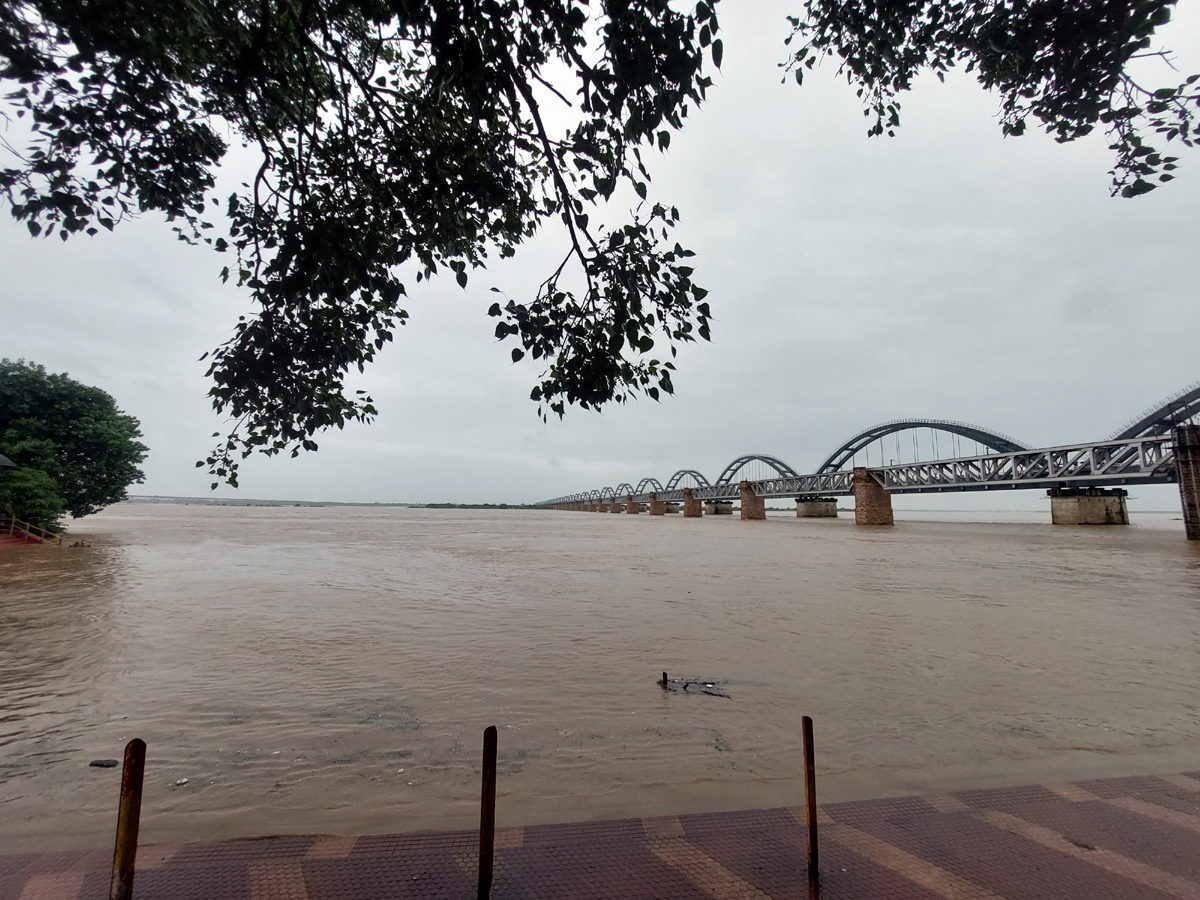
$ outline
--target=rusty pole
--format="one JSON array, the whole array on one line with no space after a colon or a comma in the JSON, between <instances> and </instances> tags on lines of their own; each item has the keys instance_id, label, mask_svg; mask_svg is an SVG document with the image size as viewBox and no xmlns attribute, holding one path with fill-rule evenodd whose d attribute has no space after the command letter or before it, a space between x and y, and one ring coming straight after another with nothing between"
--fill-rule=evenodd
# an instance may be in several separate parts
<instances>
[{"instance_id":1,"label":"rusty pole","mask_svg":"<svg viewBox=\"0 0 1200 900\"><path fill-rule=\"evenodd\" d=\"M494 725L485 728L482 775L482 790L478 889L477 896L478 900L488 900L493 876L493 860L495 828L497 743L497 730Z\"/></svg>"},{"instance_id":2,"label":"rusty pole","mask_svg":"<svg viewBox=\"0 0 1200 900\"><path fill-rule=\"evenodd\" d=\"M813 722L810 716L803 716L802 720L805 764L806 814L808 837L808 871L810 876L814 877L818 874L819 866L817 812L815 777Z\"/></svg>"},{"instance_id":3,"label":"rusty pole","mask_svg":"<svg viewBox=\"0 0 1200 900\"><path fill-rule=\"evenodd\" d=\"M132 896L145 764L146 745L143 740L136 738L128 743L125 750L112 876L110 886L110 900L131 900Z\"/></svg>"}]
</instances>

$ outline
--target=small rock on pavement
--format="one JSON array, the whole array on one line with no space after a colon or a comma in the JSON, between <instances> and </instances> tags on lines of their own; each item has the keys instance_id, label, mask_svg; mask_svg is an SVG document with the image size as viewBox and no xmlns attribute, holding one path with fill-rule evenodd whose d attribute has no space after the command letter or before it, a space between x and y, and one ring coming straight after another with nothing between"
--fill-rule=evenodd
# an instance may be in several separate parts
<instances>
[{"instance_id":1,"label":"small rock on pavement","mask_svg":"<svg viewBox=\"0 0 1200 900\"><path fill-rule=\"evenodd\" d=\"M118 761L115 759L95 759L88 764L92 767L107 768L117 767Z\"/></svg>"}]
</instances>

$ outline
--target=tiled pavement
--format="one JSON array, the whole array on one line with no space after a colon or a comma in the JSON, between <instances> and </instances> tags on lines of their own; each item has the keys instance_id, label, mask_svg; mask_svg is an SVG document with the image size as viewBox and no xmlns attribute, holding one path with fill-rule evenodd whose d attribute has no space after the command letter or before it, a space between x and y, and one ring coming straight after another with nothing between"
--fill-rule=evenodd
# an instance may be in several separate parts
<instances>
[{"instance_id":1,"label":"tiled pavement","mask_svg":"<svg viewBox=\"0 0 1200 900\"><path fill-rule=\"evenodd\" d=\"M1101 900L1117 898L1200 900L1200 771L1186 774L967 791L934 797L889 799L828 805L820 809L821 877L815 888L807 883L803 810L790 808L502 829L497 830L495 900L602 900L810 898L892 900ZM137 900L326 900L444 900L475 897L478 838L473 831L350 837L306 836L139 848L134 893ZM107 896L110 854L78 852L0 857L0 900L101 900Z\"/></svg>"}]
</instances>

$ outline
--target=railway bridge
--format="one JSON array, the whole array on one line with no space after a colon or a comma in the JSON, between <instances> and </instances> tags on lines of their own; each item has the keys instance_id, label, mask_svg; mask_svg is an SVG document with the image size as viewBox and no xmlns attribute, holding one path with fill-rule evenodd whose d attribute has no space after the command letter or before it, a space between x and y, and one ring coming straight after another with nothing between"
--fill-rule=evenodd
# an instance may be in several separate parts
<instances>
[{"instance_id":1,"label":"railway bridge","mask_svg":"<svg viewBox=\"0 0 1200 900\"><path fill-rule=\"evenodd\" d=\"M684 517L732 513L734 500L740 501L742 519L764 519L767 498L794 498L798 517L832 517L837 515L837 496L854 496L857 525L893 525L892 494L1033 489L1047 490L1054 524L1128 524L1127 486L1173 482L1179 485L1187 538L1200 541L1200 382L1195 382L1141 414L1103 440L1089 443L1033 448L999 432L969 423L939 419L896 419L868 428L843 442L811 474L802 474L776 456L750 453L732 460L712 482L695 468L681 468L663 482L651 477L546 500L540 505L558 509L635 514L647 509L652 516L682 510ZM963 454L964 443L974 445L974 454Z\"/></svg>"}]
</instances>

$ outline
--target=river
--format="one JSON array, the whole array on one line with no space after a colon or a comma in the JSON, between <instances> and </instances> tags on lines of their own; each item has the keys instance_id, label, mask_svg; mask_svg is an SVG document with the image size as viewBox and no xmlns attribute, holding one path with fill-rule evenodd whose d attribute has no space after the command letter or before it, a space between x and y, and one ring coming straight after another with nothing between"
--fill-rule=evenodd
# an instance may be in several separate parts
<instances>
[{"instance_id":1,"label":"river","mask_svg":"<svg viewBox=\"0 0 1200 900\"><path fill-rule=\"evenodd\" d=\"M363 833L477 825L482 730L498 726L500 825L801 803L801 715L815 718L820 801L1055 779L1181 771L1200 761L1200 544L1186 542L1177 514L1136 514L1133 527L1051 527L1034 514L904 514L894 529L860 529L852 521L770 516L766 522L554 512L347 508L263 508L122 504L72 526L91 546L0 552L0 843L13 851L110 843L121 770L89 767L137 736L149 744L142 832L143 843L282 833ZM662 673L724 681L729 698L667 692L655 684Z\"/></svg>"}]
</instances>

